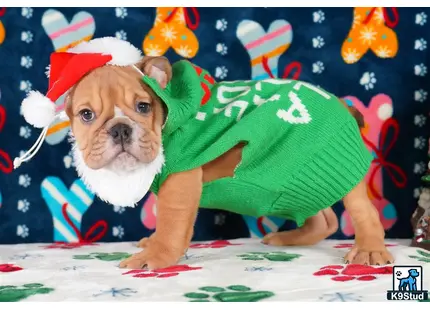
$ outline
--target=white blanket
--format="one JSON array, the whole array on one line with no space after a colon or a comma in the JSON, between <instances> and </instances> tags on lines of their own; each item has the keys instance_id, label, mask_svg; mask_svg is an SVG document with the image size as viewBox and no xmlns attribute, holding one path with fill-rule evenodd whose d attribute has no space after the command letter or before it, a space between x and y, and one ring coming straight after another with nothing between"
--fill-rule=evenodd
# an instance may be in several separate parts
<instances>
[{"instance_id":1,"label":"white blanket","mask_svg":"<svg viewBox=\"0 0 430 310\"><path fill-rule=\"evenodd\" d=\"M237 240L194 243L186 255L176 267L156 271L138 270L126 270L118 268L119 262L125 257L140 250L132 242L89 245L73 248L63 245L31 244L9 245L0 245L0 301L204 301L386 301L388 290L393 290L393 275L392 266L374 267L368 266L344 265L342 258L350 246L347 242L330 240L311 247L275 247L265 246L255 239L237 239ZM396 259L395 265L419 266L423 277L423 289L430 289L430 252L409 247L409 240L387 240L386 242ZM398 278L403 278L408 275L403 272Z\"/></svg>"}]
</instances>

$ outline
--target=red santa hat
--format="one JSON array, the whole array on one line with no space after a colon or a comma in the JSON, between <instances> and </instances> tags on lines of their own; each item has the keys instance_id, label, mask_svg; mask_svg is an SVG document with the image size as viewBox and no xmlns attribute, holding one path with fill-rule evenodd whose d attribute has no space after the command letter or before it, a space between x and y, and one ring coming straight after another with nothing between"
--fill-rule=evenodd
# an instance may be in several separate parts
<instances>
[{"instance_id":1,"label":"red santa hat","mask_svg":"<svg viewBox=\"0 0 430 310\"><path fill-rule=\"evenodd\" d=\"M49 79L48 92L44 95L37 91L31 91L23 101L21 107L22 114L27 122L37 128L42 128L50 125L55 119L58 114L64 110L64 104L56 108L55 101L70 89L86 74L95 69L106 65L123 66L135 65L141 58L141 52L128 42L112 37L105 37L92 40L88 42L85 41L65 52L55 52L51 54L50 63L47 74Z\"/></svg>"},{"instance_id":2,"label":"red santa hat","mask_svg":"<svg viewBox=\"0 0 430 310\"><path fill-rule=\"evenodd\" d=\"M37 91L31 91L21 104L21 111L26 121L35 127L44 129L33 147L25 154L20 158L15 159L14 164L15 168L19 166L21 162L29 160L37 152L44 140L49 126L64 112L64 105L55 106L55 101L73 87L86 74L95 69L106 65L119 66L133 66L141 60L142 56L140 50L127 42L113 37L102 37L87 42L85 41L72 48L68 49L67 52L55 52L51 54L47 75L49 79L48 92L44 95Z\"/></svg>"}]
</instances>

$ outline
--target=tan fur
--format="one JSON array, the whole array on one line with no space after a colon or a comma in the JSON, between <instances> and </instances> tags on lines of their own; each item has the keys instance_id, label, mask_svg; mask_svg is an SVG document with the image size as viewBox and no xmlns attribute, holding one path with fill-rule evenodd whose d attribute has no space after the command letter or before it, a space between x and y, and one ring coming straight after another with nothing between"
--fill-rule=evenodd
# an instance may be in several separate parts
<instances>
[{"instance_id":1,"label":"tan fur","mask_svg":"<svg viewBox=\"0 0 430 310\"><path fill-rule=\"evenodd\" d=\"M161 144L161 132L163 120L163 109L162 104L148 87L139 81L140 75L133 68L103 67L92 72L82 79L69 96L67 112L71 120L72 129L79 146L84 153L87 165L95 168L106 165L108 158L103 160L103 154L109 150L103 149L106 132L113 125L114 107L120 108L126 116L137 122L144 131L144 142L150 145L151 152L144 152L148 148L142 147L142 154L136 154L141 161L149 161L155 156L155 152ZM150 269L166 267L176 264L187 249L192 239L193 229L202 192L203 183L225 177L234 175L234 170L241 160L244 144L240 144L218 158L196 169L170 175L159 190L157 206L156 232L148 238L141 239L139 246L145 249L120 263L122 268L140 268L144 266ZM384 246L384 232L376 211L367 195L366 185L363 181L344 198L343 202L352 219L356 233L355 246L345 257L348 262L368 264L384 264L394 261L391 255ZM314 244L328 237L338 229L338 222L333 210L329 208L308 219L302 227L293 231L270 234L264 238L263 242L272 245L307 245ZM168 80L171 76L171 69L166 59L147 57L137 66L148 75L155 66L165 72ZM150 117L144 117L134 112L133 107L137 98L151 103L154 108ZM83 124L78 115L80 109L87 106L96 111L99 115L97 120L91 125ZM361 121L358 111L347 107L360 125Z\"/></svg>"},{"instance_id":2,"label":"tan fur","mask_svg":"<svg viewBox=\"0 0 430 310\"><path fill-rule=\"evenodd\" d=\"M92 71L75 86L66 99L66 111L71 123L71 128L87 165L91 168L98 169L108 164L119 152L118 148L111 147L108 143L108 131L121 120L113 119L115 106L120 108L126 117L139 124L143 129L139 138L139 147L130 150L131 154L143 162L151 162L156 156L160 146L161 128L163 120L161 104L150 88L140 82L140 76L138 72L129 67L125 68L120 67L106 66ZM150 103L154 109L150 115L141 115L135 111L135 105L138 100ZM90 124L82 122L79 113L83 109L90 109L96 113L96 119ZM121 122L128 123L125 118Z\"/></svg>"}]
</instances>

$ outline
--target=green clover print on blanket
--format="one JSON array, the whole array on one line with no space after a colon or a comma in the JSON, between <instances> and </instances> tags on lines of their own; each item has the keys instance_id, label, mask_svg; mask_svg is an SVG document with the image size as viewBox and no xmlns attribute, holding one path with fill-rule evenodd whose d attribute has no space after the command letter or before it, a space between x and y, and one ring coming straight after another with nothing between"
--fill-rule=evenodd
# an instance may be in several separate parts
<instances>
[{"instance_id":1,"label":"green clover print on blanket","mask_svg":"<svg viewBox=\"0 0 430 310\"><path fill-rule=\"evenodd\" d=\"M0 302L15 302L20 301L34 295L43 294L48 294L55 289L44 287L44 285L39 283L32 283L30 284L25 284L21 286L0 286Z\"/></svg>"},{"instance_id":2,"label":"green clover print on blanket","mask_svg":"<svg viewBox=\"0 0 430 310\"><path fill-rule=\"evenodd\" d=\"M102 253L100 252L94 252L86 255L74 255L73 257L74 259L83 260L93 260L95 259L105 261L119 261L127 258L131 256L131 254L123 252Z\"/></svg>"},{"instance_id":3,"label":"green clover print on blanket","mask_svg":"<svg viewBox=\"0 0 430 310\"><path fill-rule=\"evenodd\" d=\"M189 299L189 301L194 302L209 302L213 301L218 302L255 302L274 296L274 293L269 291L254 291L250 288L246 286L240 285L233 285L225 288L221 287L211 286L201 287L198 292L190 292L183 295Z\"/></svg>"},{"instance_id":4,"label":"green clover print on blanket","mask_svg":"<svg viewBox=\"0 0 430 310\"><path fill-rule=\"evenodd\" d=\"M264 260L281 262L288 262L296 259L302 256L303 255L298 254L282 252L280 251L276 251L278 252L249 252L244 254L238 255L242 260L246 260L259 261Z\"/></svg>"},{"instance_id":5,"label":"green clover print on blanket","mask_svg":"<svg viewBox=\"0 0 430 310\"><path fill-rule=\"evenodd\" d=\"M274 77L278 77L278 62L280 55L284 53L290 46L293 38L293 33L291 25L286 20L276 20L272 22L266 32L260 24L251 20L244 20L239 23L236 32L237 37L249 53L252 69L252 80L262 80L270 77L271 73Z\"/></svg>"}]
</instances>

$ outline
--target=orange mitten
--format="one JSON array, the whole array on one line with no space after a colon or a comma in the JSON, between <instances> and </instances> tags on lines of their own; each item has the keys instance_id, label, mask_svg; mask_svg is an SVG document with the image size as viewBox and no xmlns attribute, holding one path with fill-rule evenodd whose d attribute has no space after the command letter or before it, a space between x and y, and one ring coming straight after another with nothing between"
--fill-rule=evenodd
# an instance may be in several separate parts
<instances>
[{"instance_id":1,"label":"orange mitten","mask_svg":"<svg viewBox=\"0 0 430 310\"><path fill-rule=\"evenodd\" d=\"M145 55L150 56L160 56L165 54L171 46L177 54L185 58L192 58L197 54L199 46L198 40L192 30L197 29L199 21L199 16L196 8L189 8L195 16L195 23L193 24L190 19L188 13L187 8L161 7L156 9L156 16L154 26L146 36L143 42L143 50Z\"/></svg>"},{"instance_id":2,"label":"orange mitten","mask_svg":"<svg viewBox=\"0 0 430 310\"><path fill-rule=\"evenodd\" d=\"M357 63L370 48L379 58L393 58L397 54L398 48L398 41L396 33L391 29L397 25L398 21L398 14L396 8L391 8L394 16L393 20L390 20L386 8L378 7L374 8L356 7L354 10L354 16L351 29L347 37L342 46L341 53L342 57L347 64Z\"/></svg>"},{"instance_id":3,"label":"orange mitten","mask_svg":"<svg viewBox=\"0 0 430 310\"><path fill-rule=\"evenodd\" d=\"M0 44L2 44L5 38L6 32L4 26L0 20ZM4 15L6 11L6 8L2 7L4 8L0 8L0 17Z\"/></svg>"}]
</instances>

